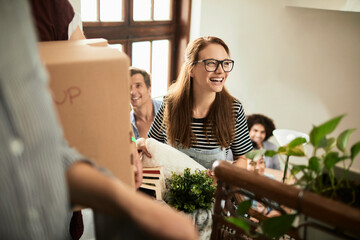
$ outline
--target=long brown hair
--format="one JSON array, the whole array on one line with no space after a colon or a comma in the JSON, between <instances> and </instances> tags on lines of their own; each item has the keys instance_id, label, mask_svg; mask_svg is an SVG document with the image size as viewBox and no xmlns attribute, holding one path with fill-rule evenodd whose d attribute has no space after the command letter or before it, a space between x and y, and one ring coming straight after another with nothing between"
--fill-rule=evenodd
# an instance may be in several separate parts
<instances>
[{"instance_id":1,"label":"long brown hair","mask_svg":"<svg viewBox=\"0 0 360 240\"><path fill-rule=\"evenodd\" d=\"M170 86L168 94L165 99L166 104L164 116L164 123L166 127L167 140L170 145L175 146L180 144L185 148L190 148L192 140L195 140L195 136L191 129L193 102L193 80L190 73L198 59L199 52L207 46L211 44L217 44L222 45L229 56L230 54L228 46L220 39L216 37L202 37L195 40L188 45L186 49L186 58L176 82ZM215 98L205 119L204 130L207 137L209 134L209 128L213 133L215 138L222 147L228 148L234 137L235 116L234 116L232 108L234 99L224 87L222 91L217 93Z\"/></svg>"}]
</instances>

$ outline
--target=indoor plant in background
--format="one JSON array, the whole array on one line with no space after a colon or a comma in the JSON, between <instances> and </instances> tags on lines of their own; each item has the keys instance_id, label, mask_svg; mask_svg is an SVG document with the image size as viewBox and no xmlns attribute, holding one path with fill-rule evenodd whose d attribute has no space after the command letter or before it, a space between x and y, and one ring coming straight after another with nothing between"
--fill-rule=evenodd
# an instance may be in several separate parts
<instances>
[{"instance_id":1,"label":"indoor plant in background","mask_svg":"<svg viewBox=\"0 0 360 240\"><path fill-rule=\"evenodd\" d=\"M166 179L166 188L167 188L164 199L170 205L179 210L189 214L194 220L198 227L200 233L201 239L209 239L211 234L212 214L211 210L214 202L214 195L217 187L213 185L213 180L206 175L206 170L201 171L196 169L194 173L190 173L190 168L186 168L183 174L178 174L172 173L171 177Z\"/></svg>"},{"instance_id":2,"label":"indoor plant in background","mask_svg":"<svg viewBox=\"0 0 360 240\"><path fill-rule=\"evenodd\" d=\"M350 147L348 145L349 140L355 129L348 129L340 133L336 138L329 136L336 128L344 115L340 115L318 126L314 126L310 133L310 142L306 143L306 139L301 137L293 140L288 144L284 146L280 146L276 151L262 149L253 151L246 156L252 160L262 154L272 156L276 154L281 154L285 155L287 159L285 169L287 169L288 160L291 156L304 157L308 160L306 164L298 165L291 165L291 175L299 177L295 184L299 186L305 190L313 192L337 201L340 201L353 207L360 208L360 182L351 181L348 177L350 169L360 151L360 140ZM260 231L264 232L268 236L274 233L267 227L265 221L264 225ZM231 222L236 224L245 230L249 226L244 226L243 220L237 223L236 219L230 219ZM305 153L304 144L312 145L312 152L309 156ZM243 213L247 211L248 204L244 203L239 208L239 212ZM284 221L284 224L290 219L286 216L275 220L279 222ZM342 164L342 168L335 174L336 164ZM274 237L278 237L286 231L285 228ZM360 181L360 176L356 179Z\"/></svg>"},{"instance_id":3,"label":"indoor plant in background","mask_svg":"<svg viewBox=\"0 0 360 240\"><path fill-rule=\"evenodd\" d=\"M348 143L351 136L355 129L348 129L339 134L337 138L327 136L334 131L344 115L340 115L318 126L314 126L310 133L310 144L313 149L312 154L306 156L303 145L307 141L303 138L296 138L286 146L279 147L277 151L266 151L264 155L284 154L288 158L291 156L302 156L307 158L307 164L299 165L292 165L290 173L294 176L301 176L295 183L304 189L317 193L335 200L341 201L351 206L360 208L360 194L359 183L352 181L348 178L350 169L354 162L356 157L360 151L360 140L349 148ZM335 174L335 168L338 163L342 163L342 168L338 175Z\"/></svg>"}]
</instances>

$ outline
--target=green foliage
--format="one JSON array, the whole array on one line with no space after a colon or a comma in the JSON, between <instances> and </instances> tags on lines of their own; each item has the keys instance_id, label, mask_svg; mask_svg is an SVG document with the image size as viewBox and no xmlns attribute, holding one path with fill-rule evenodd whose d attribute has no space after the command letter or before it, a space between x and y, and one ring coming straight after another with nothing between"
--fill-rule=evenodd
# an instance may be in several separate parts
<instances>
[{"instance_id":1,"label":"green foliage","mask_svg":"<svg viewBox=\"0 0 360 240\"><path fill-rule=\"evenodd\" d=\"M247 235L249 236L251 235L250 230L250 225L247 220L241 218L231 217L227 217L226 220L231 223L235 225L244 230Z\"/></svg>"},{"instance_id":2,"label":"green foliage","mask_svg":"<svg viewBox=\"0 0 360 240\"><path fill-rule=\"evenodd\" d=\"M269 218L263 222L262 227L264 233L267 237L272 238L278 238L284 235L291 227L294 220L296 216L296 214L285 214L280 216Z\"/></svg>"},{"instance_id":3,"label":"green foliage","mask_svg":"<svg viewBox=\"0 0 360 240\"><path fill-rule=\"evenodd\" d=\"M334 131L340 122L344 115L340 115L318 126L314 126L310 133L310 143L313 149L313 154L310 156L306 156L303 145L307 141L303 138L297 138L285 146L280 146L276 151L272 150L264 152L266 156L272 156L278 154L282 154L286 156L288 162L289 156L305 156L308 160L308 165L293 165L290 173L294 176L302 172L301 177L297 182L297 185L299 185L305 189L310 190L316 193L324 195L333 199L338 200L340 197L338 193L340 188L350 188L349 180L347 178L348 172L360 150L360 141L351 146L349 153L348 148L348 143L351 136L355 129L348 129L344 131L336 138L327 136ZM338 163L342 163L344 167L343 172L339 178L335 178L334 168ZM253 152L253 153L246 156L250 159L257 154ZM351 203L355 202L355 199L351 199ZM284 168L287 169L287 161ZM284 176L285 177L286 170L285 169Z\"/></svg>"},{"instance_id":4,"label":"green foliage","mask_svg":"<svg viewBox=\"0 0 360 240\"><path fill-rule=\"evenodd\" d=\"M293 176L297 175L301 172L301 177L295 183L303 188L336 200L342 200L346 199L348 204L358 207L360 199L356 199L355 189L347 178L348 172L356 157L360 152L360 141L349 147L348 144L350 138L355 129L348 129L344 131L336 138L329 136L336 128L344 115L340 115L318 126L314 126L310 133L310 143L306 143L305 139L300 137L295 139L285 146L281 146L276 150L268 150L264 152L263 150L255 150L245 156L253 161L258 155L263 154L266 156L273 156L279 154L285 155L287 160L285 165L284 178L285 179L288 163L290 157L306 157L308 160L307 164L301 165L292 165L291 172ZM281 236L289 230L297 214L283 214L282 216L270 218L261 223L256 232L261 233L270 238L277 238ZM229 219L227 220L243 229L250 236L249 224L246 220L244 213L249 204L245 202L241 207L241 211L237 211L241 220ZM334 172L334 167L339 163L343 163L344 168L340 177L336 178ZM314 153L310 156L305 155L304 144L311 144ZM344 197L344 192L351 193Z\"/></svg>"},{"instance_id":5,"label":"green foliage","mask_svg":"<svg viewBox=\"0 0 360 240\"><path fill-rule=\"evenodd\" d=\"M310 141L314 147L319 147L319 145L321 142L326 136L327 135L333 132L336 128L341 119L345 116L344 115L340 115L340 116L334 118L326 122L319 126L314 126L311 132L310 133Z\"/></svg>"},{"instance_id":6,"label":"green foliage","mask_svg":"<svg viewBox=\"0 0 360 240\"><path fill-rule=\"evenodd\" d=\"M261 222L257 228L257 232L253 233L250 232L250 224L247 218L247 214L249 210L252 205L252 200L246 200L239 203L237 210L238 217L230 217L226 218L227 221L237 226L245 231L248 236L256 238L260 232L261 233L270 238L278 238L282 236L287 232L288 232L291 227L296 216L296 214L284 214L280 216L275 217L266 219L265 221Z\"/></svg>"},{"instance_id":7,"label":"green foliage","mask_svg":"<svg viewBox=\"0 0 360 240\"><path fill-rule=\"evenodd\" d=\"M314 126L310 134L310 142L313 148L313 155L309 157L308 165L301 167L300 172L302 172L302 176L297 183L304 188L320 194L325 195L333 199L339 199L338 193L340 188L349 188L349 181L347 178L347 174L357 155L360 150L360 142L354 144L351 148L349 156L348 151L348 143L351 136L355 129L348 129L339 134L337 138L327 136L334 131L343 117L345 115L340 115L318 126ZM343 172L339 178L336 178L334 172L334 167L342 161L344 168ZM292 170L292 174L295 175L300 171L295 165ZM318 150L323 149L323 152Z\"/></svg>"},{"instance_id":8,"label":"green foliage","mask_svg":"<svg viewBox=\"0 0 360 240\"><path fill-rule=\"evenodd\" d=\"M171 177L166 179L167 183L167 192L165 197L165 201L170 205L174 207L179 210L189 213L191 213L200 208L205 209L211 209L216 189L211 178L207 176L206 171L195 170L195 173L191 173L189 168L186 168L183 175L179 175L174 173L173 172Z\"/></svg>"},{"instance_id":9,"label":"green foliage","mask_svg":"<svg viewBox=\"0 0 360 240\"><path fill-rule=\"evenodd\" d=\"M248 211L252 205L252 200L251 199L243 201L238 204L237 213L237 214L242 215L247 214Z\"/></svg>"}]
</instances>

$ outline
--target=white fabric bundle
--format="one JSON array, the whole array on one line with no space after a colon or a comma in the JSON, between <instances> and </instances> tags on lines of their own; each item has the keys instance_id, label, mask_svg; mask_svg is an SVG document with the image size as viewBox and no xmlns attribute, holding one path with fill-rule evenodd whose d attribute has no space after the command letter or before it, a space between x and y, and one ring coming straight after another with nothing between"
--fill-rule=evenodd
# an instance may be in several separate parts
<instances>
[{"instance_id":1,"label":"white fabric bundle","mask_svg":"<svg viewBox=\"0 0 360 240\"><path fill-rule=\"evenodd\" d=\"M192 173L194 173L196 169L205 170L205 168L194 160L185 154L176 149L169 145L159 142L149 137L146 141L146 146L148 151L152 156L152 158L148 158L144 153L142 162L144 167L157 167L162 166L164 171L164 177L167 178L171 177L171 172L178 174L183 174L185 168L190 168Z\"/></svg>"}]
</instances>

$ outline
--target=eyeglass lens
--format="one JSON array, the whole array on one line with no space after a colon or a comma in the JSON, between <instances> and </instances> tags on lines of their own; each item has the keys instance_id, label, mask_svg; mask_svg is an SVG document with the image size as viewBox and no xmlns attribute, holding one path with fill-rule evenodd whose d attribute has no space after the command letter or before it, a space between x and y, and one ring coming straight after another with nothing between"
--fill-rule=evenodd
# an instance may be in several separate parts
<instances>
[{"instance_id":1,"label":"eyeglass lens","mask_svg":"<svg viewBox=\"0 0 360 240\"><path fill-rule=\"evenodd\" d=\"M226 60L220 61L212 59L208 59L210 60L205 60L204 62L206 70L210 72L213 72L217 70L219 64L221 64L224 71L226 72L230 72L232 70L233 66L233 61L231 60Z\"/></svg>"}]
</instances>

